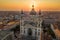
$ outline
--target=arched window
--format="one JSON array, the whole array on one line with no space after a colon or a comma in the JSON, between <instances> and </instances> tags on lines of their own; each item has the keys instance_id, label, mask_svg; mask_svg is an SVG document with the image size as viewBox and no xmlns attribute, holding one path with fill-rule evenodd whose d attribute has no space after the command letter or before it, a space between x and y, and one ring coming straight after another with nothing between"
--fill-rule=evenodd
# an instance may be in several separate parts
<instances>
[{"instance_id":1,"label":"arched window","mask_svg":"<svg viewBox=\"0 0 60 40\"><path fill-rule=\"evenodd\" d=\"M35 29L35 37L37 34L37 29Z\"/></svg>"},{"instance_id":2,"label":"arched window","mask_svg":"<svg viewBox=\"0 0 60 40\"><path fill-rule=\"evenodd\" d=\"M30 27L28 30L28 35L30 35L31 37L32 33L32 29Z\"/></svg>"}]
</instances>

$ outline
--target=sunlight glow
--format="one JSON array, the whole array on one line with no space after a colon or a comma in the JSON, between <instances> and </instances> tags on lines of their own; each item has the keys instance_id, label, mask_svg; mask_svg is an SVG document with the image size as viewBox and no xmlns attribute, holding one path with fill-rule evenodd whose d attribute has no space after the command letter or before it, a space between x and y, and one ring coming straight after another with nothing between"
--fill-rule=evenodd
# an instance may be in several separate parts
<instances>
[{"instance_id":1,"label":"sunlight glow","mask_svg":"<svg viewBox=\"0 0 60 40\"><path fill-rule=\"evenodd\" d=\"M31 9L33 4L35 9L37 6L37 2L34 0L32 0L30 3L30 7Z\"/></svg>"}]
</instances>

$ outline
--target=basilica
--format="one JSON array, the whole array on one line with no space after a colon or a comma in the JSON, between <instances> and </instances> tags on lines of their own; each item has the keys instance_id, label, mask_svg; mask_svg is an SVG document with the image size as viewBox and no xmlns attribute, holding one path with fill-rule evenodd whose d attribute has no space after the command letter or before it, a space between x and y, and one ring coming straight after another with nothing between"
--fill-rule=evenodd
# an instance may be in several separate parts
<instances>
[{"instance_id":1,"label":"basilica","mask_svg":"<svg viewBox=\"0 0 60 40\"><path fill-rule=\"evenodd\" d=\"M20 27L20 35L29 36L31 40L31 36L33 40L35 37L35 40L40 40L41 36L41 28L42 24L41 26L42 21L40 17L41 16L41 12L40 10L37 16L37 13L34 8L34 5L32 5L32 9L29 13L29 16L25 16L24 12L22 11L21 10L21 14Z\"/></svg>"}]
</instances>

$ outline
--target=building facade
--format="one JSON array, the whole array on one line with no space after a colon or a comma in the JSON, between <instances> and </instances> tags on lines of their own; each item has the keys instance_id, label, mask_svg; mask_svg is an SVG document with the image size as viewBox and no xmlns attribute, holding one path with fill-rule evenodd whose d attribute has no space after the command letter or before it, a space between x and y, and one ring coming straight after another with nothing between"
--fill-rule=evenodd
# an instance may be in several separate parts
<instances>
[{"instance_id":1,"label":"building facade","mask_svg":"<svg viewBox=\"0 0 60 40\"><path fill-rule=\"evenodd\" d=\"M40 38L41 36L40 36L40 31L41 31L41 22L43 22L40 20L40 15L36 15L37 14L36 11L34 10L34 5L32 5L32 10L30 11L30 13L27 19L26 17L23 17L23 18L22 17L20 21L22 22L20 23L20 35L31 36L36 38L36 40L40 40ZM25 18L25 19L24 18ZM28 19L28 20L27 20Z\"/></svg>"}]
</instances>

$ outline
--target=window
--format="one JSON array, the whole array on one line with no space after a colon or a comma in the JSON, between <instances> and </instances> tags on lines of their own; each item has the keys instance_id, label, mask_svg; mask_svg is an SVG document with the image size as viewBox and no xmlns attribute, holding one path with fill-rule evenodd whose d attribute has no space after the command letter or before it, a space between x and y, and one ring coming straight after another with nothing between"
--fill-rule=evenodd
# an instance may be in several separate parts
<instances>
[{"instance_id":1,"label":"window","mask_svg":"<svg viewBox=\"0 0 60 40\"><path fill-rule=\"evenodd\" d=\"M22 30L19 31L22 33Z\"/></svg>"},{"instance_id":2,"label":"window","mask_svg":"<svg viewBox=\"0 0 60 40\"><path fill-rule=\"evenodd\" d=\"M37 30L40 31L40 30L41 29Z\"/></svg>"},{"instance_id":3,"label":"window","mask_svg":"<svg viewBox=\"0 0 60 40\"><path fill-rule=\"evenodd\" d=\"M24 28L24 32L25 34L25 30Z\"/></svg>"},{"instance_id":4,"label":"window","mask_svg":"<svg viewBox=\"0 0 60 40\"><path fill-rule=\"evenodd\" d=\"M24 29L24 34L25 32L25 27Z\"/></svg>"},{"instance_id":5,"label":"window","mask_svg":"<svg viewBox=\"0 0 60 40\"><path fill-rule=\"evenodd\" d=\"M35 29L35 35L37 35L37 29Z\"/></svg>"},{"instance_id":6,"label":"window","mask_svg":"<svg viewBox=\"0 0 60 40\"><path fill-rule=\"evenodd\" d=\"M38 32L39 37L40 36L40 32Z\"/></svg>"},{"instance_id":7,"label":"window","mask_svg":"<svg viewBox=\"0 0 60 40\"><path fill-rule=\"evenodd\" d=\"M37 32L35 30L35 35L37 35Z\"/></svg>"}]
</instances>

